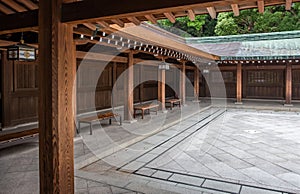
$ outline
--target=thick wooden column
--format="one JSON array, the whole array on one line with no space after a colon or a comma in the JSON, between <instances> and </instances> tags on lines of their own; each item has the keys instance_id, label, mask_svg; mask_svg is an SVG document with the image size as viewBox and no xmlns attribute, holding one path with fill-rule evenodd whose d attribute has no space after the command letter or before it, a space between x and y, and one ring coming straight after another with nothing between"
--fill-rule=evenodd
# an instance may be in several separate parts
<instances>
[{"instance_id":1,"label":"thick wooden column","mask_svg":"<svg viewBox=\"0 0 300 194\"><path fill-rule=\"evenodd\" d=\"M125 92L124 111L124 118L125 122L129 122L133 121L133 117L132 119L133 113L133 109L134 95L133 90L134 82L134 71L133 67L134 63L133 53L131 50L128 54L128 69L125 71L127 72L125 76L124 85Z\"/></svg>"},{"instance_id":2,"label":"thick wooden column","mask_svg":"<svg viewBox=\"0 0 300 194\"><path fill-rule=\"evenodd\" d=\"M196 67L194 71L194 101L198 102L199 100L199 69Z\"/></svg>"},{"instance_id":3,"label":"thick wooden column","mask_svg":"<svg viewBox=\"0 0 300 194\"><path fill-rule=\"evenodd\" d=\"M160 107L159 107L161 111L165 111L165 87L166 75L165 70L158 70L158 101L160 101Z\"/></svg>"},{"instance_id":4,"label":"thick wooden column","mask_svg":"<svg viewBox=\"0 0 300 194\"><path fill-rule=\"evenodd\" d=\"M73 92L73 87L76 70L75 45L73 42L73 26L60 23L60 17L62 0L40 0L39 3L39 90L39 160L40 182L40 193L74 193L74 147L73 143L74 131L73 104L72 98Z\"/></svg>"},{"instance_id":5,"label":"thick wooden column","mask_svg":"<svg viewBox=\"0 0 300 194\"><path fill-rule=\"evenodd\" d=\"M236 104L242 104L242 64L240 63L238 64L237 65L237 70L236 75L237 73L236 86Z\"/></svg>"},{"instance_id":6,"label":"thick wooden column","mask_svg":"<svg viewBox=\"0 0 300 194\"><path fill-rule=\"evenodd\" d=\"M292 106L292 65L291 63L287 63L286 68L286 87L285 102L285 106Z\"/></svg>"},{"instance_id":7,"label":"thick wooden column","mask_svg":"<svg viewBox=\"0 0 300 194\"><path fill-rule=\"evenodd\" d=\"M185 104L186 94L186 87L185 83L186 85L185 81L186 75L185 77L186 69L186 64L185 60L182 64L182 68L180 76L180 97L183 105Z\"/></svg>"}]
</instances>

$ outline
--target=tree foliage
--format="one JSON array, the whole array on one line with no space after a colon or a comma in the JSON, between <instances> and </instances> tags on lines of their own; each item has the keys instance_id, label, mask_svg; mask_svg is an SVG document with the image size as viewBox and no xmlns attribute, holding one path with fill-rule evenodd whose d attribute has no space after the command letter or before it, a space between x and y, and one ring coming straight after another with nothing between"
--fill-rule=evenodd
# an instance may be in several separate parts
<instances>
[{"instance_id":1,"label":"tree foliage","mask_svg":"<svg viewBox=\"0 0 300 194\"><path fill-rule=\"evenodd\" d=\"M286 11L284 6L275 6L267 7L264 13L259 13L257 9L249 9L240 11L240 16L235 17L232 12L219 13L217 20L211 19L209 15L197 15L195 21L190 21L188 17L177 18L175 23L173 24L167 20L163 20L159 21L159 26L171 31L178 35L186 37L191 36L199 37L204 36L213 36L245 34L254 33L276 32L285 31L300 30L300 3L293 3L292 10L290 11Z\"/></svg>"}]
</instances>

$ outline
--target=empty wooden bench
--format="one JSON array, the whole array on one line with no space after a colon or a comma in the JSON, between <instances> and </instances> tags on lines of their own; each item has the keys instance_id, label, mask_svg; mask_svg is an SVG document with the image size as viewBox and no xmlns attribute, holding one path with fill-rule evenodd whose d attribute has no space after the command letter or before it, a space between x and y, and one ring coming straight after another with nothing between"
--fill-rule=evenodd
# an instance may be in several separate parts
<instances>
[{"instance_id":1,"label":"empty wooden bench","mask_svg":"<svg viewBox=\"0 0 300 194\"><path fill-rule=\"evenodd\" d=\"M166 99L165 101L166 105L167 103L170 104L170 109L172 110L173 107L177 105L180 107L181 107L181 99Z\"/></svg>"},{"instance_id":2,"label":"empty wooden bench","mask_svg":"<svg viewBox=\"0 0 300 194\"><path fill-rule=\"evenodd\" d=\"M92 136L92 124L95 122L105 120L109 120L109 124L111 124L111 120L112 118L117 119L115 118L119 117L120 125L122 125L122 119L120 115L119 114L115 114L111 112L105 112L107 113L103 113L99 114L98 112L97 116L95 116L84 118L79 119L78 124L77 134L78 133L80 133L81 123L85 123L90 125L90 133Z\"/></svg>"},{"instance_id":3,"label":"empty wooden bench","mask_svg":"<svg viewBox=\"0 0 300 194\"><path fill-rule=\"evenodd\" d=\"M148 110L150 114L150 110L154 109L154 113L155 111L157 115L159 105L157 104L143 104L141 105L136 105L134 108L134 118L136 117L136 113L137 111L141 111L142 115L142 120L144 117L144 115L147 110Z\"/></svg>"}]
</instances>

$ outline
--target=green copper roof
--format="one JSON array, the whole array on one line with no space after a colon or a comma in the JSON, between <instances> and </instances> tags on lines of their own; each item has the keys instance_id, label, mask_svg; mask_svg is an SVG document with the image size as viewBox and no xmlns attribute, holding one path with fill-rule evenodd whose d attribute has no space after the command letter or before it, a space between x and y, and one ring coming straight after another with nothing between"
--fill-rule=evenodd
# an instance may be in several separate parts
<instances>
[{"instance_id":1,"label":"green copper roof","mask_svg":"<svg viewBox=\"0 0 300 194\"><path fill-rule=\"evenodd\" d=\"M194 38L187 38L186 43L194 47L207 52L220 56L224 60L261 60L284 59L291 59L300 58L300 31L290 31L288 32L279 32L273 33L253 34L242 35L226 36L216 37Z\"/></svg>"}]
</instances>

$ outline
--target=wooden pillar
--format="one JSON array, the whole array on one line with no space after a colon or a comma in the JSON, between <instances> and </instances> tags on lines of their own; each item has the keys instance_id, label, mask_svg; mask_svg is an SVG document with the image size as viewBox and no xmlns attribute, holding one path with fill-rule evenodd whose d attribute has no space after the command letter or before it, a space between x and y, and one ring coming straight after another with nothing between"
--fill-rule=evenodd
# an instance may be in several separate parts
<instances>
[{"instance_id":1,"label":"wooden pillar","mask_svg":"<svg viewBox=\"0 0 300 194\"><path fill-rule=\"evenodd\" d=\"M199 70L196 66L194 72L194 99L195 97L194 101L198 102L199 100Z\"/></svg>"},{"instance_id":2,"label":"wooden pillar","mask_svg":"<svg viewBox=\"0 0 300 194\"><path fill-rule=\"evenodd\" d=\"M116 107L118 104L117 99L116 95L117 97L117 89L115 85L115 84L117 80L117 63L115 62L113 62L112 67L112 86L113 88L111 98L112 98L111 101L112 101L111 104L112 108Z\"/></svg>"},{"instance_id":3,"label":"wooden pillar","mask_svg":"<svg viewBox=\"0 0 300 194\"><path fill-rule=\"evenodd\" d=\"M240 63L238 65L237 63L237 68L236 77L237 75L236 84L236 104L242 104L242 64Z\"/></svg>"},{"instance_id":4,"label":"wooden pillar","mask_svg":"<svg viewBox=\"0 0 300 194\"><path fill-rule=\"evenodd\" d=\"M285 102L285 106L292 106L292 65L291 63L287 63L286 68L286 85L285 89L286 87Z\"/></svg>"},{"instance_id":5,"label":"wooden pillar","mask_svg":"<svg viewBox=\"0 0 300 194\"><path fill-rule=\"evenodd\" d=\"M186 94L185 76L186 68L186 63L185 60L182 64L182 70L180 76L180 97L183 105L185 104Z\"/></svg>"},{"instance_id":6,"label":"wooden pillar","mask_svg":"<svg viewBox=\"0 0 300 194\"><path fill-rule=\"evenodd\" d=\"M158 101L160 101L160 107L159 107L161 111L165 111L165 88L166 74L165 70L158 70Z\"/></svg>"},{"instance_id":7,"label":"wooden pillar","mask_svg":"<svg viewBox=\"0 0 300 194\"><path fill-rule=\"evenodd\" d=\"M140 83L139 90L140 94L139 92L140 102L141 104L144 100L144 83ZM144 70L143 65L140 65L140 69L138 70L140 70L139 74L140 78L141 81L143 77L143 72Z\"/></svg>"},{"instance_id":8,"label":"wooden pillar","mask_svg":"<svg viewBox=\"0 0 300 194\"><path fill-rule=\"evenodd\" d=\"M128 69L125 71L127 72L125 76L124 85L125 92L124 111L124 120L127 121L131 122L133 120L132 115L133 117L133 105L134 97L133 88L134 84L133 80L134 76L134 68L133 70L134 60L133 53L131 50L128 54Z\"/></svg>"},{"instance_id":9,"label":"wooden pillar","mask_svg":"<svg viewBox=\"0 0 300 194\"><path fill-rule=\"evenodd\" d=\"M40 193L74 193L74 147L73 143L74 131L73 104L72 98L74 81L76 72L76 64L75 45L73 42L73 26L61 23L60 21L62 0L40 0L39 3L39 90L39 160L40 182Z\"/></svg>"}]
</instances>

